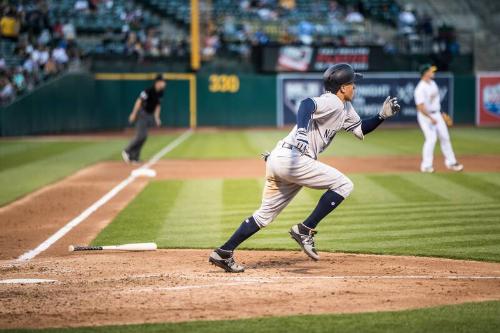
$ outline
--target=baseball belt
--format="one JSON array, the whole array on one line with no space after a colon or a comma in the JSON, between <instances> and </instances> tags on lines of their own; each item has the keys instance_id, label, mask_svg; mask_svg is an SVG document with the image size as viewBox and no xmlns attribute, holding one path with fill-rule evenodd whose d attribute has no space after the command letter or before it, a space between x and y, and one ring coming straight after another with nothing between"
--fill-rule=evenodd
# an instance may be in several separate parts
<instances>
[{"instance_id":1,"label":"baseball belt","mask_svg":"<svg viewBox=\"0 0 500 333\"><path fill-rule=\"evenodd\" d=\"M284 142L282 145L283 148L293 150L293 149L297 149L298 151L298 148L288 143ZM309 154L305 154L304 152L304 155L310 158L312 158Z\"/></svg>"}]
</instances>

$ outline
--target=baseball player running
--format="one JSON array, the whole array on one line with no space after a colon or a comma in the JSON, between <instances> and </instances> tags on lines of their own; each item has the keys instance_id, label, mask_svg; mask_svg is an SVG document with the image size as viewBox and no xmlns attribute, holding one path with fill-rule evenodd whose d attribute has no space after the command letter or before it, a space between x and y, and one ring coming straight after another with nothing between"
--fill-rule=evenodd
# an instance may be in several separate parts
<instances>
[{"instance_id":1,"label":"baseball player running","mask_svg":"<svg viewBox=\"0 0 500 333\"><path fill-rule=\"evenodd\" d=\"M421 172L428 173L434 172L433 163L433 154L437 138L439 138L441 149L445 157L445 164L448 169L455 171L459 171L463 170L463 165L458 163L454 154L447 126L441 113L440 98L438 86L433 79L436 71L438 67L426 64L420 67L421 79L415 89L414 93L415 103L418 111L417 118L419 124L424 134L425 140L422 152L423 157L420 168Z\"/></svg>"},{"instance_id":2,"label":"baseball player running","mask_svg":"<svg viewBox=\"0 0 500 333\"><path fill-rule=\"evenodd\" d=\"M387 97L378 115L362 121L351 104L355 90L355 81L363 76L355 72L350 65L343 63L328 68L323 74L325 93L318 97L307 98L301 102L297 116L297 124L285 138L279 141L274 149L266 158L266 179L261 207L243 222L226 243L213 251L209 257L209 262L229 272L236 273L243 272L245 268L234 261L233 252L240 244L261 229L269 225L297 194L303 186L315 189L326 190L313 211L303 222L293 226L289 233L307 255L314 260L319 260L314 241L315 230L320 221L343 202L353 190L353 182L338 170L317 160L318 155L328 147L337 133L342 129L352 133L361 140L385 120L398 112L400 108L396 98Z\"/></svg>"},{"instance_id":3,"label":"baseball player running","mask_svg":"<svg viewBox=\"0 0 500 333\"><path fill-rule=\"evenodd\" d=\"M122 158L127 163L138 163L140 160L140 155L142 148L148 137L148 128L156 124L156 126L161 126L160 114L161 108L161 100L166 84L161 74L156 76L156 77L152 86L147 89L142 91L136 101L132 112L129 117L129 123L136 123L136 135L122 152Z\"/></svg>"}]
</instances>

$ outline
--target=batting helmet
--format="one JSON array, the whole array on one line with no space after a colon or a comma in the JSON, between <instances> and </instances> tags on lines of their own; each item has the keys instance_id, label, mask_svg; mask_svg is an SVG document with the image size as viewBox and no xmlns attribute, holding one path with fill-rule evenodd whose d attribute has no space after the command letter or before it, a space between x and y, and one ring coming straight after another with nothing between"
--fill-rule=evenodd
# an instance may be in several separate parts
<instances>
[{"instance_id":1,"label":"batting helmet","mask_svg":"<svg viewBox=\"0 0 500 333\"><path fill-rule=\"evenodd\" d=\"M359 79L363 77L361 73L356 73L352 67L352 66L346 63L340 63L330 67L324 72L323 77L325 90L335 94L339 90L342 85L352 83Z\"/></svg>"}]
</instances>

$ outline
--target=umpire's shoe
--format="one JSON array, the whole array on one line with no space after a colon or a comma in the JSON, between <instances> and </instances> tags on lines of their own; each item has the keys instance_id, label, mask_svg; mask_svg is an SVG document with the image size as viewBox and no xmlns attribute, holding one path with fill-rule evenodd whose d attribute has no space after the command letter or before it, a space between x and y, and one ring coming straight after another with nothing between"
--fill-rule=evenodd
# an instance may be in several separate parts
<instances>
[{"instance_id":1,"label":"umpire's shoe","mask_svg":"<svg viewBox=\"0 0 500 333\"><path fill-rule=\"evenodd\" d=\"M316 261L320 258L315 248L314 235L318 232L313 229L307 227L302 224L297 224L290 229L289 233L293 239L297 242L305 253L311 258Z\"/></svg>"},{"instance_id":2,"label":"umpire's shoe","mask_svg":"<svg viewBox=\"0 0 500 333\"><path fill-rule=\"evenodd\" d=\"M228 251L220 249L216 249L209 255L209 262L223 269L227 272L234 273L239 273L244 272L244 267L235 263L233 255L233 251Z\"/></svg>"}]
</instances>

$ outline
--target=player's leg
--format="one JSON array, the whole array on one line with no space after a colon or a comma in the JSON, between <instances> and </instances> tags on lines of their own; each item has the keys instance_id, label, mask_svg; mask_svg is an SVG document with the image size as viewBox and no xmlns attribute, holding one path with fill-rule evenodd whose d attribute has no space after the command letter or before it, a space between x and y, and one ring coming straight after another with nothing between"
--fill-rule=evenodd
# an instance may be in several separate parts
<instances>
[{"instance_id":1,"label":"player's leg","mask_svg":"<svg viewBox=\"0 0 500 333\"><path fill-rule=\"evenodd\" d=\"M277 181L272 177L267 177L265 184L261 206L253 215L244 220L238 228L224 244L212 252L209 259L210 262L227 271L235 273L244 271L244 267L235 263L233 256L233 252L239 245L273 221L280 212L284 209L300 190L301 186L284 182Z\"/></svg>"},{"instance_id":2,"label":"player's leg","mask_svg":"<svg viewBox=\"0 0 500 333\"><path fill-rule=\"evenodd\" d=\"M295 182L300 185L315 189L326 189L326 191L319 200L315 208L307 218L303 222L291 227L290 234L295 241L301 246L305 253L313 259L318 260L319 256L316 251L314 241L315 229L320 222L343 202L350 194L354 187L353 182L346 176L335 168L315 160L304 157L302 159L308 159L306 164L302 168L303 173L294 175Z\"/></svg>"},{"instance_id":3,"label":"player's leg","mask_svg":"<svg viewBox=\"0 0 500 333\"><path fill-rule=\"evenodd\" d=\"M210 256L209 261L229 272L243 272L245 268L235 263L233 256L233 252L238 246L257 232L271 223L296 195L300 191L301 186L277 178L275 174L275 169L279 168L280 160L272 155L268 159L266 165L266 180L263 192L261 205L259 209L255 211L253 215L244 220L239 227L227 241L220 247L213 251Z\"/></svg>"},{"instance_id":4,"label":"player's leg","mask_svg":"<svg viewBox=\"0 0 500 333\"><path fill-rule=\"evenodd\" d=\"M417 119L420 127L424 135L425 140L422 151L422 160L420 168L422 172L433 172L433 155L435 146L437 139L437 134L436 125L433 125L430 119L419 112L417 115Z\"/></svg>"},{"instance_id":5,"label":"player's leg","mask_svg":"<svg viewBox=\"0 0 500 333\"><path fill-rule=\"evenodd\" d=\"M456 159L452 146L450 137L447 126L442 117L440 113L436 118L438 122L436 125L438 138L439 138L441 149L445 158L445 166L449 169L456 171L460 171L463 169L463 165L459 164Z\"/></svg>"}]
</instances>

